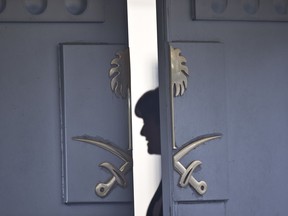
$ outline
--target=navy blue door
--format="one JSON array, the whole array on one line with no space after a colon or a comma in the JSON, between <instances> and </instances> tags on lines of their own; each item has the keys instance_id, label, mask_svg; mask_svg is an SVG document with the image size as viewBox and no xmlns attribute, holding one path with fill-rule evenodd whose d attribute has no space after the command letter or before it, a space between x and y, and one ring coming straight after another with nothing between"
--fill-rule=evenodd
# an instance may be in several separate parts
<instances>
[{"instance_id":1,"label":"navy blue door","mask_svg":"<svg viewBox=\"0 0 288 216\"><path fill-rule=\"evenodd\" d=\"M285 215L288 211L285 199L288 188L278 183L287 181L287 141L287 85L288 75L286 58L288 49L287 6L279 1L187 1L158 1L159 47L160 86L162 121L161 127L164 207L165 215L234 215ZM171 49L174 53L170 54Z\"/></svg>"},{"instance_id":2,"label":"navy blue door","mask_svg":"<svg viewBox=\"0 0 288 216\"><path fill-rule=\"evenodd\" d=\"M129 62L126 1L82 0L61 0L9 1L0 1L0 57L1 61L0 78L0 186L0 215L24 216L103 215L133 215L132 157L131 157L129 111L128 105L129 97Z\"/></svg>"}]
</instances>

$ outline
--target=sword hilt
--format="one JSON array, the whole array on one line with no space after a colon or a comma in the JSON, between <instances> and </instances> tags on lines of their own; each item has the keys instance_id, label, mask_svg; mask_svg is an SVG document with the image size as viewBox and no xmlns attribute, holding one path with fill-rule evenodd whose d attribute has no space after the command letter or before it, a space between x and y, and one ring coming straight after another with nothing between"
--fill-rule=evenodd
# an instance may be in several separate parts
<instances>
[{"instance_id":1,"label":"sword hilt","mask_svg":"<svg viewBox=\"0 0 288 216\"><path fill-rule=\"evenodd\" d=\"M113 186L116 182L116 178L114 176L106 183L100 183L96 185L95 190L96 194L101 197L103 197L107 196L107 195L110 191Z\"/></svg>"}]
</instances>

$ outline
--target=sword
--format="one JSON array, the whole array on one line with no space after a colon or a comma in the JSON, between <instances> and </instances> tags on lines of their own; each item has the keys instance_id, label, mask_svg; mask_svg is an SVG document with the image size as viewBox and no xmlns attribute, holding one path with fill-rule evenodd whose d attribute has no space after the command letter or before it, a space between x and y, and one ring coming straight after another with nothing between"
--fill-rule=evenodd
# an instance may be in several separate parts
<instances>
[{"instance_id":1,"label":"sword","mask_svg":"<svg viewBox=\"0 0 288 216\"><path fill-rule=\"evenodd\" d=\"M217 139L222 137L222 134L207 134L209 135L200 136L193 139L188 142L188 144L183 145L180 150L176 153L175 153L173 157L175 170L179 173L181 177L180 176L179 185L182 187L186 187L188 184L193 188L201 195L203 195L207 190L207 185L205 181L200 181L200 182L195 179L192 174L196 167L197 167L202 164L202 162L198 160L196 160L189 164L190 165L186 168L184 167L180 161L180 159L184 157L186 155L191 151L199 146L204 143L212 140Z\"/></svg>"},{"instance_id":2,"label":"sword","mask_svg":"<svg viewBox=\"0 0 288 216\"><path fill-rule=\"evenodd\" d=\"M80 136L78 137L73 137L72 139L76 141L79 141L98 146L108 151L122 159L125 163L118 169L112 164L108 162L104 162L99 165L100 166L105 168L109 171L111 172L112 176L106 183L101 183L103 182L98 183L95 188L95 191L98 196L103 197L107 196L110 191L114 185L116 183L117 183L122 187L126 187L127 183L124 175L133 167L133 160L131 156L119 148L113 145L106 141L106 142L97 138L86 136Z\"/></svg>"}]
</instances>

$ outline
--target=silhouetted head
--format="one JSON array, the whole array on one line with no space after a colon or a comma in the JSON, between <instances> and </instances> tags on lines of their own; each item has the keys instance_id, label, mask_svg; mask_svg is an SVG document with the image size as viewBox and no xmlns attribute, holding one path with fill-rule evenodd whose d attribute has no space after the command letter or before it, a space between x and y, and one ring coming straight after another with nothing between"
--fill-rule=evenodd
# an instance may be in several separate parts
<instances>
[{"instance_id":1,"label":"silhouetted head","mask_svg":"<svg viewBox=\"0 0 288 216\"><path fill-rule=\"evenodd\" d=\"M160 143L160 122L159 101L159 89L157 88L155 89L144 93L138 101L135 108L135 115L143 119L144 123L144 124L141 130L141 135L146 137L146 139L148 143L148 153L151 154L161 154Z\"/></svg>"}]
</instances>

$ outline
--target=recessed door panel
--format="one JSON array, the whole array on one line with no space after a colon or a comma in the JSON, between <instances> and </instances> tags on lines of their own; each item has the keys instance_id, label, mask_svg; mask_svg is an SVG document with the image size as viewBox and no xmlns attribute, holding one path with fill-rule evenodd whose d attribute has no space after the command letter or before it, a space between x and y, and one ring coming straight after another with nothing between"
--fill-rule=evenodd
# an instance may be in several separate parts
<instances>
[{"instance_id":1,"label":"recessed door panel","mask_svg":"<svg viewBox=\"0 0 288 216\"><path fill-rule=\"evenodd\" d=\"M62 0L58 1L50 0L25 0L27 1L18 0L10 1L2 0L0 3L0 22L71 22L75 22L79 23L84 22L103 23L105 20L105 1L101 0Z\"/></svg>"},{"instance_id":2,"label":"recessed door panel","mask_svg":"<svg viewBox=\"0 0 288 216\"><path fill-rule=\"evenodd\" d=\"M268 21L279 22L288 21L288 15L287 13L288 5L287 1L279 0L256 0L258 1L250 0L243 1L235 0L229 0L231 1L223 0L196 0L193 6L193 17L197 20L209 20L242 21Z\"/></svg>"},{"instance_id":3,"label":"recessed door panel","mask_svg":"<svg viewBox=\"0 0 288 216\"><path fill-rule=\"evenodd\" d=\"M212 202L208 203L202 202L203 203L199 202L200 203L193 203L193 205L190 204L192 203L180 203L177 209L177 216L185 216L189 215L189 212L193 212L193 216L204 216L219 215L224 216L225 214L225 204L222 202Z\"/></svg>"}]
</instances>

